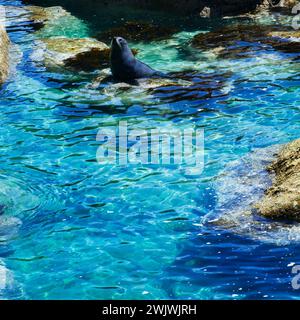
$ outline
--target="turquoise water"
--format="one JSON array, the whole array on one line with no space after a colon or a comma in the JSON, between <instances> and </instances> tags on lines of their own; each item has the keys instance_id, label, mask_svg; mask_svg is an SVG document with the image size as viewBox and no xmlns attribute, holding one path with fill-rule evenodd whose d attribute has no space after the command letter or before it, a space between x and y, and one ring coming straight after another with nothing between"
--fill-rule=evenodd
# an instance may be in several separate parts
<instances>
[{"instance_id":1,"label":"turquoise water","mask_svg":"<svg viewBox=\"0 0 300 320\"><path fill-rule=\"evenodd\" d=\"M139 50L138 57L155 68L165 72L195 70L184 75L196 85L187 92L181 87L149 90L133 87L125 92L105 83L99 88L90 86L99 73L74 73L51 71L34 62L35 40L39 37L62 35L73 37L91 36L110 25L106 12L90 17L85 13L79 16L78 8L67 8L79 17L65 21L55 22L48 28L34 32L32 26L18 9L9 7L7 11L7 28L14 47L12 58L16 65L7 83L2 87L0 101L0 154L1 158L0 197L4 207L4 214L0 216L0 297L6 299L273 299L296 299L300 296L291 287L291 266L300 262L299 245L296 225L292 233L268 232L261 233L218 227L205 221L206 215L214 215L224 203L230 202L230 184L218 177L233 160L249 159L249 152L299 138L299 73L300 67L296 54L286 54L264 46L249 58L241 59L222 59L211 53L194 49L189 45L192 37L213 27L213 23L180 21L180 31L166 40L148 43L138 42L129 44ZM188 176L178 167L125 166L100 166L96 161L96 153L99 146L96 136L99 129L117 125L120 120L126 120L130 127L147 129L174 126L184 128L191 126L205 130L205 169L201 176ZM0 4L19 6L21 1L3 1ZM176 18L167 16L168 24L176 23ZM239 210L234 202L227 210ZM288 18L282 18L282 23L289 23ZM114 15L113 25L120 13ZM156 14L156 20L164 19ZM136 13L128 12L129 18Z\"/></svg>"}]
</instances>

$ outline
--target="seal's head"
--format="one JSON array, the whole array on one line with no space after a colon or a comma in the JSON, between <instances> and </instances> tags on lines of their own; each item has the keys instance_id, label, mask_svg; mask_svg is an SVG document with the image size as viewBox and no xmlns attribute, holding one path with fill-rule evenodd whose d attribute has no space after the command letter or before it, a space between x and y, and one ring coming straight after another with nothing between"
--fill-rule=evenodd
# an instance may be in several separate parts
<instances>
[{"instance_id":1,"label":"seal's head","mask_svg":"<svg viewBox=\"0 0 300 320\"><path fill-rule=\"evenodd\" d=\"M121 50L125 48L125 49L128 48L128 44L126 40L124 38L120 37L114 37L112 41L112 49L116 49Z\"/></svg>"},{"instance_id":2,"label":"seal's head","mask_svg":"<svg viewBox=\"0 0 300 320\"><path fill-rule=\"evenodd\" d=\"M111 44L111 58L114 59L130 59L134 58L134 57L131 50L130 49L127 42L124 38L120 37L114 37Z\"/></svg>"},{"instance_id":3,"label":"seal's head","mask_svg":"<svg viewBox=\"0 0 300 320\"><path fill-rule=\"evenodd\" d=\"M129 78L130 79L134 77L132 70L136 60L131 50L128 45L127 41L121 37L114 37L111 44L110 63L113 76L118 79L125 79Z\"/></svg>"}]
</instances>

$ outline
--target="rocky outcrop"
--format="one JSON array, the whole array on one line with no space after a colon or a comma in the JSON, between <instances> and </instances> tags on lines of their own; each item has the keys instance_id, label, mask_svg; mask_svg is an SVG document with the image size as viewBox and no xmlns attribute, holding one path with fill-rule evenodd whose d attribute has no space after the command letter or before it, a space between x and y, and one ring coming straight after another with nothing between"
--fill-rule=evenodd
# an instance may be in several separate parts
<instances>
[{"instance_id":1,"label":"rocky outcrop","mask_svg":"<svg viewBox=\"0 0 300 320\"><path fill-rule=\"evenodd\" d=\"M267 167L272 164L276 155L280 152L282 146L278 145L273 145L269 147L256 149L240 158L225 165L224 169L217 177L207 193L207 197L213 197L218 199L207 214L201 219L201 223L211 225L220 230L228 230L232 233L260 241L271 243L278 245L286 245L295 242L299 243L300 239L300 224L285 220L281 220L265 218L258 214L255 208L256 204L260 202L264 195L265 191L271 188L272 184L275 180L275 175L272 170L267 171Z\"/></svg>"},{"instance_id":2,"label":"rocky outcrop","mask_svg":"<svg viewBox=\"0 0 300 320\"><path fill-rule=\"evenodd\" d=\"M8 76L9 72L9 39L5 29L3 26L0 26L0 84L4 83Z\"/></svg>"},{"instance_id":3,"label":"rocky outcrop","mask_svg":"<svg viewBox=\"0 0 300 320\"><path fill-rule=\"evenodd\" d=\"M228 85L228 78L232 76L232 73L213 72L205 73L194 71L185 71L168 73L168 77L138 79L129 83L119 82L114 82L109 69L104 69L99 72L96 79L87 87L89 88L101 90L102 93L115 99L125 100L128 105L135 104L139 104L143 106L148 104L152 106L154 101L159 98L160 103L170 106L175 102L177 104L181 101L186 102L187 96L197 99L209 99L213 97L222 96L229 90ZM163 110L167 114L167 108ZM184 109L184 103L182 113Z\"/></svg>"},{"instance_id":4,"label":"rocky outcrop","mask_svg":"<svg viewBox=\"0 0 300 320\"><path fill-rule=\"evenodd\" d=\"M48 7L32 6L25 6L20 8L20 10L25 10L24 18L28 21L35 31L36 36L41 37L50 37L57 36L76 37L80 38L83 37L87 37L89 33L88 28L85 22L71 14L71 13L59 6Z\"/></svg>"},{"instance_id":5,"label":"rocky outcrop","mask_svg":"<svg viewBox=\"0 0 300 320\"><path fill-rule=\"evenodd\" d=\"M204 51L212 50L217 56L224 58L243 58L253 56L255 55L257 50L267 45L272 47L276 50L289 53L300 53L300 32L289 27L283 26L246 24L244 25L239 24L235 25L230 25L220 29L206 33L200 33L193 38L191 45ZM250 43L256 43L255 47Z\"/></svg>"},{"instance_id":6,"label":"rocky outcrop","mask_svg":"<svg viewBox=\"0 0 300 320\"><path fill-rule=\"evenodd\" d=\"M284 7L290 9L291 9L300 2L298 1L300 0L280 0L278 4L279 7Z\"/></svg>"},{"instance_id":7,"label":"rocky outcrop","mask_svg":"<svg viewBox=\"0 0 300 320\"><path fill-rule=\"evenodd\" d=\"M74 39L63 37L55 37L51 38L41 39L36 42L37 50L33 53L32 60L38 63L41 63L49 68L55 68L60 67L86 71L91 71L102 68L108 65L110 50L107 45L92 38L86 38Z\"/></svg>"},{"instance_id":8,"label":"rocky outcrop","mask_svg":"<svg viewBox=\"0 0 300 320\"><path fill-rule=\"evenodd\" d=\"M284 243L288 239L287 235L290 231L289 226L281 221L275 221L268 219L262 219L260 215L255 214L253 207L262 197L265 191L271 186L273 175L266 170L266 166L270 164L274 159L274 155L280 148L276 145L268 147L256 149L239 158L226 164L224 168L216 178L207 194L208 197L215 197L218 199L210 209L207 215L202 218L202 222L222 230L229 230L233 233L261 241ZM290 240L292 235L289 235Z\"/></svg>"},{"instance_id":9,"label":"rocky outcrop","mask_svg":"<svg viewBox=\"0 0 300 320\"><path fill-rule=\"evenodd\" d=\"M70 15L71 14L61 7L57 6L53 7L49 7L31 6L27 6L26 9L29 13L29 17L32 21L36 28L40 28L44 26L48 23L52 21L53 19L55 20L61 18L61 17L70 16Z\"/></svg>"},{"instance_id":10,"label":"rocky outcrop","mask_svg":"<svg viewBox=\"0 0 300 320\"><path fill-rule=\"evenodd\" d=\"M60 69L64 68L79 71L86 71L88 72L107 67L109 63L110 48L104 43L92 38L88 37L88 27L82 20L77 18L60 6L49 7L29 6L24 7L27 13L27 17L36 30L35 35L37 39L35 42L34 51L31 56L32 60L36 63L49 69Z\"/></svg>"},{"instance_id":11,"label":"rocky outcrop","mask_svg":"<svg viewBox=\"0 0 300 320\"><path fill-rule=\"evenodd\" d=\"M264 197L255 206L259 214L263 215L265 217L275 219L290 219L300 221L300 138L284 146L280 151L276 157L276 160L268 167L268 171L275 174L272 185L265 193Z\"/></svg>"}]
</instances>

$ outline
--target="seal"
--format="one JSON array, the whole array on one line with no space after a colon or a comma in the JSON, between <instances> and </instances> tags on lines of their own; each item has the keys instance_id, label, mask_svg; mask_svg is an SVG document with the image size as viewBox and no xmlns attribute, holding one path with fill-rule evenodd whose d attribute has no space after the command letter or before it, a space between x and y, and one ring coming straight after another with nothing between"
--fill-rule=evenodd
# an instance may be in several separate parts
<instances>
[{"instance_id":1,"label":"seal","mask_svg":"<svg viewBox=\"0 0 300 320\"><path fill-rule=\"evenodd\" d=\"M113 77L118 80L122 80L129 81L144 78L154 77L156 76L160 77L164 76L164 74L151 68L151 67L140 61L135 58L125 39L121 37L114 37L111 44L110 64Z\"/></svg>"}]
</instances>

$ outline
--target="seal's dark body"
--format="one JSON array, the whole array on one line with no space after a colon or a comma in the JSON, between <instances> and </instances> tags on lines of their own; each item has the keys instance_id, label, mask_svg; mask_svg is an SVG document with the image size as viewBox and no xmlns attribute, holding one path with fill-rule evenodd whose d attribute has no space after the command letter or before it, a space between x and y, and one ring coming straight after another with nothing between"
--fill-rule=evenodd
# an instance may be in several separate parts
<instances>
[{"instance_id":1,"label":"seal's dark body","mask_svg":"<svg viewBox=\"0 0 300 320\"><path fill-rule=\"evenodd\" d=\"M135 58L126 41L126 40L120 37L115 37L112 42L111 49L110 61L111 67L111 71L114 78L118 80L133 80L143 78L147 78L155 76L160 76L160 72L157 71L140 61Z\"/></svg>"}]
</instances>

